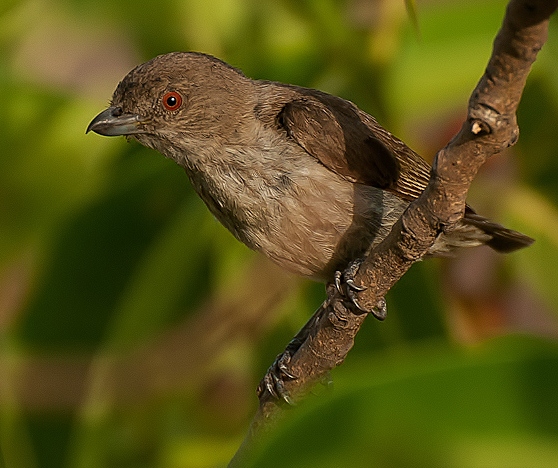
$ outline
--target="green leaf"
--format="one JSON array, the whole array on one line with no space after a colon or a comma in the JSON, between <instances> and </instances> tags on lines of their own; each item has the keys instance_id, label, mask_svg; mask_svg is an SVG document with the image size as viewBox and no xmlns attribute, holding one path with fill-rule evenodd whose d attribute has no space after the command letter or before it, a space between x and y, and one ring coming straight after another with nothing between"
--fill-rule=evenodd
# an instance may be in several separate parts
<instances>
[{"instance_id":1,"label":"green leaf","mask_svg":"<svg viewBox=\"0 0 558 468\"><path fill-rule=\"evenodd\" d=\"M444 345L433 344L397 352L378 355L372 360L353 362L349 359L335 375L335 391L328 397L322 396L292 411L287 420L267 441L263 449L249 466L284 467L287 454L289 467L319 466L324 467L457 467L461 468L526 466L553 467L558 456L558 408L553 397L558 391L558 343L515 337L495 341L475 348L456 350Z\"/></svg>"}]
</instances>

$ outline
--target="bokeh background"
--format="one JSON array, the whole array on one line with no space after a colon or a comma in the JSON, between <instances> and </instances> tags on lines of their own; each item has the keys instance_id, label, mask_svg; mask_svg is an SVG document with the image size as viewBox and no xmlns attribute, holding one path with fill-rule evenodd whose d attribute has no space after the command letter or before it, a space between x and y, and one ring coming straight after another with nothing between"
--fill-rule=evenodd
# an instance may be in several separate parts
<instances>
[{"instance_id":1,"label":"bokeh background","mask_svg":"<svg viewBox=\"0 0 558 468\"><path fill-rule=\"evenodd\" d=\"M317 88L351 99L428 159L460 128L470 93L484 69L507 2L500 0L423 0L416 3L418 28L400 0L4 0L0 4L0 466L9 468L118 467L206 468L225 465L241 442L257 403L254 388L270 363L325 297L323 286L287 275L234 240L212 217L194 193L181 168L134 142L84 133L87 124L107 103L117 83L132 67L160 53L191 49L213 54L244 70L249 77L283 81ZM531 73L519 112L521 135L518 146L488 161L476 180L468 198L477 211L538 239L531 248L504 257L480 247L451 258L417 263L388 295L388 318L383 324L369 318L346 362L333 373L334 392L322 391L295 411L259 452L252 466L333 467L552 467L558 462L558 18L552 20L550 37Z\"/></svg>"}]
</instances>

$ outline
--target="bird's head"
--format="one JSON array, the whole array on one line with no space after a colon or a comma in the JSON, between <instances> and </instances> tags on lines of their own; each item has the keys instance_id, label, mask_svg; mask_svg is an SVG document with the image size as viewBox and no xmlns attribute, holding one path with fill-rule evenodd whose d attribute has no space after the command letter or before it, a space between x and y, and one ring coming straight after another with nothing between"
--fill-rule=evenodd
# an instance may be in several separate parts
<instances>
[{"instance_id":1,"label":"bird's head","mask_svg":"<svg viewBox=\"0 0 558 468\"><path fill-rule=\"evenodd\" d=\"M132 136L145 145L166 153L161 146L168 146L177 141L190 141L195 142L201 139L219 138L225 129L230 127L236 117L229 109L242 109L250 82L240 71L217 59L208 55L197 53L176 52L159 56L133 69L118 85L114 93L109 107L94 118L89 125L86 132L92 131L104 136Z\"/></svg>"}]
</instances>

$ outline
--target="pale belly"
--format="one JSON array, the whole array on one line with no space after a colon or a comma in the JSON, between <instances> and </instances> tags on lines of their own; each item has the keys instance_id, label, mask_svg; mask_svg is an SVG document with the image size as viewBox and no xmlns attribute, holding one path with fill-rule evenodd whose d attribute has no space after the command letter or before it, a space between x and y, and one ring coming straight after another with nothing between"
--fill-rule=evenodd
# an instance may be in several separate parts
<instances>
[{"instance_id":1,"label":"pale belly","mask_svg":"<svg viewBox=\"0 0 558 468\"><path fill-rule=\"evenodd\" d=\"M297 274L325 281L331 281L336 270L345 268L349 262L362 256L373 245L381 241L405 208L407 204L391 194L375 188L348 182L313 160L299 164L299 159L289 160L286 156L279 165L276 158L271 166L256 168L252 159L250 166L237 163L238 159L227 166L221 157L217 166L189 175L196 190L212 212L237 238L251 248L261 252L281 267Z\"/></svg>"},{"instance_id":2,"label":"pale belly","mask_svg":"<svg viewBox=\"0 0 558 468\"><path fill-rule=\"evenodd\" d=\"M372 246L377 244L388 234L391 227L402 213L406 205L392 195L377 189L345 182L342 187L325 187L305 193L303 197L293 198L287 197L282 202L283 214L270 223L270 230L258 249L282 267L298 274L320 280L331 281L336 270L343 270L350 262L363 256ZM386 195L390 200L388 204L394 208L388 210L384 209Z\"/></svg>"}]
</instances>

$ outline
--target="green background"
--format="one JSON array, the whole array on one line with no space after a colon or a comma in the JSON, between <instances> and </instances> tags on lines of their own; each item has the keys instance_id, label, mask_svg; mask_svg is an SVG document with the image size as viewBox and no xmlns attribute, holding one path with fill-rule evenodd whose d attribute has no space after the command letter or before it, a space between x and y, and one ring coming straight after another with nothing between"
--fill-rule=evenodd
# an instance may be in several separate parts
<instances>
[{"instance_id":1,"label":"green background","mask_svg":"<svg viewBox=\"0 0 558 468\"><path fill-rule=\"evenodd\" d=\"M9 468L120 467L204 468L225 465L241 442L257 403L254 390L266 368L324 298L323 286L289 276L238 243L213 218L193 192L183 171L170 161L134 142L83 133L90 120L106 106L117 83L132 67L156 55L175 50L196 50L217 55L254 78L270 79L318 88L351 99L428 159L460 128L469 95L484 69L507 2L499 0L417 2L418 31L401 1L331 0L3 0L0 11L0 466ZM485 248L472 249L451 259L425 261L415 265L388 295L388 317L383 324L369 318L346 362L333 373L334 392L323 392L295 410L256 455L252 466L333 467L553 467L558 463L558 133L558 22L553 19L549 40L532 70L519 111L521 137L517 146L485 164L468 197L477 211L538 239L531 248L503 257Z\"/></svg>"}]
</instances>

